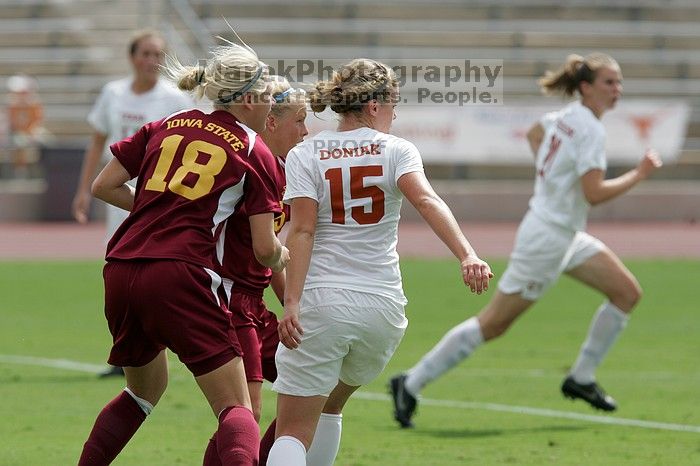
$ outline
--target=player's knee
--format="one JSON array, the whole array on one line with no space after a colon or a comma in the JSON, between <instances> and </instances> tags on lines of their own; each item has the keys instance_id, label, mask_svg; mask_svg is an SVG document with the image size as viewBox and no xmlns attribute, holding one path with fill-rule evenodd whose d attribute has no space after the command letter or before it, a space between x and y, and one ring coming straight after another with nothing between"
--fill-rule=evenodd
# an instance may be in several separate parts
<instances>
[{"instance_id":1,"label":"player's knee","mask_svg":"<svg viewBox=\"0 0 700 466\"><path fill-rule=\"evenodd\" d=\"M125 387L124 391L130 396L139 407L147 416L150 415L156 404L158 400L154 398L150 399L145 398L137 394L132 390L128 387Z\"/></svg>"},{"instance_id":2,"label":"player's knee","mask_svg":"<svg viewBox=\"0 0 700 466\"><path fill-rule=\"evenodd\" d=\"M627 292L627 298L629 305L629 310L628 312L632 310L638 303L641 299L643 293L640 284L634 279Z\"/></svg>"},{"instance_id":3,"label":"player's knee","mask_svg":"<svg viewBox=\"0 0 700 466\"><path fill-rule=\"evenodd\" d=\"M630 313L640 300L642 296L642 289L639 283L633 278L626 286L613 296L610 297L612 303L616 305L621 310L626 313Z\"/></svg>"},{"instance_id":4,"label":"player's knee","mask_svg":"<svg viewBox=\"0 0 700 466\"><path fill-rule=\"evenodd\" d=\"M315 432L315 427L312 431L308 427L294 428L294 426L290 426L286 429L282 428L281 430L278 423L276 438L287 436L295 438L301 442L304 446L307 451L309 450L313 441Z\"/></svg>"},{"instance_id":5,"label":"player's knee","mask_svg":"<svg viewBox=\"0 0 700 466\"><path fill-rule=\"evenodd\" d=\"M166 390L168 382L167 379L159 380L155 379L147 386L135 386L137 387L127 385L134 395L149 402L154 407L155 407Z\"/></svg>"},{"instance_id":6,"label":"player's knee","mask_svg":"<svg viewBox=\"0 0 700 466\"><path fill-rule=\"evenodd\" d=\"M488 341L502 336L509 328L512 322L504 320L496 320L494 321L480 322L481 326L481 330L484 341Z\"/></svg>"},{"instance_id":7,"label":"player's knee","mask_svg":"<svg viewBox=\"0 0 700 466\"><path fill-rule=\"evenodd\" d=\"M337 415L341 414L344 406L344 404L329 398L324 406L322 411L324 414L328 414Z\"/></svg>"}]
</instances>

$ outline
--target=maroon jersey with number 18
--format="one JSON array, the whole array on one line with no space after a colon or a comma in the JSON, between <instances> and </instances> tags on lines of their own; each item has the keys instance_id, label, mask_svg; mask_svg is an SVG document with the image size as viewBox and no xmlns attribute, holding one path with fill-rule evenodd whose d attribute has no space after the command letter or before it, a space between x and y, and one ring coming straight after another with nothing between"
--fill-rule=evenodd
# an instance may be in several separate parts
<instances>
[{"instance_id":1,"label":"maroon jersey with number 18","mask_svg":"<svg viewBox=\"0 0 700 466\"><path fill-rule=\"evenodd\" d=\"M108 245L106 260L159 259L180 260L212 269L217 269L223 247L217 244L220 232L218 226L238 208L244 207L248 215L280 211L279 194L268 188L274 184L268 173L256 171L249 162L250 158L271 156L269 149L254 131L239 122L229 112L217 111L207 115L197 109L178 113L144 126L134 135L111 146L111 151L133 178L138 177L134 205L130 215L117 230Z\"/></svg>"}]
</instances>

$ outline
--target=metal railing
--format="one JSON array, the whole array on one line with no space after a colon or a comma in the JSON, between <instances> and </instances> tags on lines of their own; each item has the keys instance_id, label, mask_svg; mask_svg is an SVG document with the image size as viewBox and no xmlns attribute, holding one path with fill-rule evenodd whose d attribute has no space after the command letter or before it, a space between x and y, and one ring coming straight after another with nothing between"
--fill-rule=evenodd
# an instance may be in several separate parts
<instances>
[{"instance_id":1,"label":"metal railing","mask_svg":"<svg viewBox=\"0 0 700 466\"><path fill-rule=\"evenodd\" d=\"M170 13L175 13L184 26L185 26L194 38L199 49L197 55L202 57L216 44L211 35L207 26L199 17L188 0L166 0L164 8L166 8L170 11L164 11L163 18L168 18ZM171 33L177 34L175 41L180 41L186 43L174 26L171 21L167 29L171 29ZM193 51L188 47L190 53Z\"/></svg>"}]
</instances>

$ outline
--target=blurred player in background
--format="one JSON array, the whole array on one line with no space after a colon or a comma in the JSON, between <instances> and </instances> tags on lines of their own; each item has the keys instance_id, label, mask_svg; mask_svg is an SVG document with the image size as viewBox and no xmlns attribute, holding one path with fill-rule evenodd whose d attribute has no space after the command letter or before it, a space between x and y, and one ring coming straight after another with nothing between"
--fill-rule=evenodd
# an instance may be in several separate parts
<instances>
[{"instance_id":1,"label":"blurred player in background","mask_svg":"<svg viewBox=\"0 0 700 466\"><path fill-rule=\"evenodd\" d=\"M106 164L112 156L108 146L133 134L146 123L160 119L176 112L193 106L193 100L166 80L159 79L166 47L165 41L158 32L147 30L136 32L129 44L129 57L133 72L131 76L107 83L103 88L88 117L88 121L94 130L92 141L85 154L77 191L72 205L74 218L81 223L87 222L91 198L90 186L101 163ZM108 240L128 214L125 210L107 205L107 238Z\"/></svg>"},{"instance_id":2,"label":"blurred player in background","mask_svg":"<svg viewBox=\"0 0 700 466\"><path fill-rule=\"evenodd\" d=\"M285 279L285 272L273 273L271 269L260 264L256 258L257 238L251 235L250 221L246 209L244 205L227 220L225 229L224 250L221 273L228 303L240 345L243 351L243 360L255 419L259 422L262 403L261 391L263 379L273 383L277 376L274 357L279 343L277 316L266 308L263 298L264 291L270 284L278 298L283 303ZM307 112L304 90L292 88L284 77L271 76L271 92L273 103L265 130L259 134L271 152L253 152L248 159L254 169L268 173L274 182L272 189L278 200L281 210L275 217L275 232L279 233L289 216L289 207L282 202L286 185L284 166L287 153L308 134L305 122ZM266 439L269 449L274 439L274 423Z\"/></svg>"},{"instance_id":3,"label":"blurred player in background","mask_svg":"<svg viewBox=\"0 0 700 466\"><path fill-rule=\"evenodd\" d=\"M42 125L43 121L43 108L37 90L37 83L35 78L22 74L12 76L7 80L8 98L7 112L9 121L10 143L14 175L19 178L25 178L29 176L28 167L30 162L34 161L38 158L37 147L48 134Z\"/></svg>"},{"instance_id":4,"label":"blurred player in background","mask_svg":"<svg viewBox=\"0 0 700 466\"><path fill-rule=\"evenodd\" d=\"M173 58L168 71L181 88L212 100L215 110L208 115L198 110L184 111L146 125L132 136L109 147L114 156L94 182L91 190L99 199L131 212L108 243L105 269L105 314L114 341L108 362L124 367L128 387L105 407L99 415L82 452L79 465L108 465L127 443L165 392L168 376L165 348L170 348L191 371L218 419L216 451L204 453L212 463L226 465L257 465L259 433L248 394L241 352L228 311L217 295L221 280L214 270L220 266L220 226L242 202L248 214L258 261L280 272L290 257L274 233L274 215L280 212L279 195L268 188L274 184L265 172L256 172L247 161L249 157L273 157L255 134L264 130L270 106L266 68L251 48L233 44L215 49L206 66L184 67ZM138 177L136 192L126 182Z\"/></svg>"},{"instance_id":5,"label":"blurred player in background","mask_svg":"<svg viewBox=\"0 0 700 466\"><path fill-rule=\"evenodd\" d=\"M99 167L104 165L113 157L108 146L133 134L146 123L160 119L178 111L192 107L193 102L187 95L165 80L159 79L165 51L167 45L159 32L147 30L136 32L129 44L129 57L133 72L131 76L110 82L104 86L88 117L88 121L94 130L91 143L84 156L79 182L72 206L73 217L80 223L87 223L91 201L90 186ZM110 239L118 227L128 215L127 211L108 204L106 208L106 241ZM123 375L122 368L114 367L104 372L101 376Z\"/></svg>"},{"instance_id":6,"label":"blurred player in background","mask_svg":"<svg viewBox=\"0 0 700 466\"><path fill-rule=\"evenodd\" d=\"M573 54L557 72L549 72L539 81L546 94L560 93L568 97L578 92L581 98L558 111L546 115L528 131L527 138L536 159L536 176L534 194L529 203L529 210L520 224L508 266L491 301L480 313L450 330L437 345L410 370L391 379L390 386L394 401L395 417L402 427L411 427L418 394L427 385L468 356L480 345L501 335L564 273L604 294L607 298L595 314L587 337L576 361L561 387L563 394L572 399L581 398L599 410L614 411L617 403L597 384L594 373L626 324L630 313L641 297L641 289L635 278L615 254L600 241L585 232L589 208L623 194L662 165L655 151L647 151L637 167L616 178L606 180L605 129L600 119L606 111L612 109L622 94L622 75L618 63L606 54L594 53L585 58Z\"/></svg>"},{"instance_id":7,"label":"blurred player in background","mask_svg":"<svg viewBox=\"0 0 700 466\"><path fill-rule=\"evenodd\" d=\"M276 440L266 461L269 466L332 465L340 444L342 409L353 392L376 377L385 367L403 336L407 323L404 311L405 300L396 249L401 198L406 196L459 261L464 282L477 294L487 288L491 273L488 265L478 258L459 228L447 205L436 195L424 175L420 154L412 143L389 134L399 90L396 74L384 64L365 59L357 59L340 68L330 81L319 82L310 94L312 111L321 112L328 106L341 117L337 131L324 131L297 146L289 153L286 166L287 188L284 199L291 204L291 223L287 241L292 259L287 274L283 317L279 324L280 344L276 358L278 377L272 388L278 392Z\"/></svg>"}]
</instances>

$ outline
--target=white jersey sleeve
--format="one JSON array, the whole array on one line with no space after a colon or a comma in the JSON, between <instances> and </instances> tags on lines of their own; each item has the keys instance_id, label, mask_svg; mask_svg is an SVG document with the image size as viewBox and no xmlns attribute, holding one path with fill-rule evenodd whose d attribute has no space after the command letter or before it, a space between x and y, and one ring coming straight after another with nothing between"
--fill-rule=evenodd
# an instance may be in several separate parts
<instances>
[{"instance_id":1,"label":"white jersey sleeve","mask_svg":"<svg viewBox=\"0 0 700 466\"><path fill-rule=\"evenodd\" d=\"M540 118L539 122L545 131L547 131L557 119L559 116L559 112L557 111L553 111L555 112L549 112L545 114Z\"/></svg>"},{"instance_id":2,"label":"white jersey sleeve","mask_svg":"<svg viewBox=\"0 0 700 466\"><path fill-rule=\"evenodd\" d=\"M416 146L407 140L397 139L396 147L392 154L392 162L394 165L394 182L397 183L400 177L406 174L414 172L425 172L420 154Z\"/></svg>"},{"instance_id":3,"label":"white jersey sleeve","mask_svg":"<svg viewBox=\"0 0 700 466\"><path fill-rule=\"evenodd\" d=\"M312 165L313 161L309 154L298 148L294 148L289 153L286 159L285 165L285 169L287 184L284 197L284 202L290 204L292 199L302 197L311 198L318 202L320 198L318 191L319 183L317 179L317 172Z\"/></svg>"},{"instance_id":4,"label":"white jersey sleeve","mask_svg":"<svg viewBox=\"0 0 700 466\"><path fill-rule=\"evenodd\" d=\"M607 167L605 148L605 136L597 127L593 127L577 141L579 146L578 155L576 159L576 172L578 176L582 176L586 173L591 170L597 169L605 171Z\"/></svg>"},{"instance_id":5,"label":"white jersey sleeve","mask_svg":"<svg viewBox=\"0 0 700 466\"><path fill-rule=\"evenodd\" d=\"M111 83L109 83L103 87L96 101L88 115L87 119L91 126L99 133L107 135L110 131L110 121L109 108L111 89Z\"/></svg>"},{"instance_id":6,"label":"white jersey sleeve","mask_svg":"<svg viewBox=\"0 0 700 466\"><path fill-rule=\"evenodd\" d=\"M556 117L545 131L544 138L536 157L537 171L534 193L529 203L531 212L543 221L574 231L581 231L585 229L590 206L584 194L580 177L592 169L606 170L605 148L605 130L602 124L589 109L577 101L570 104L560 111L555 113Z\"/></svg>"}]
</instances>

